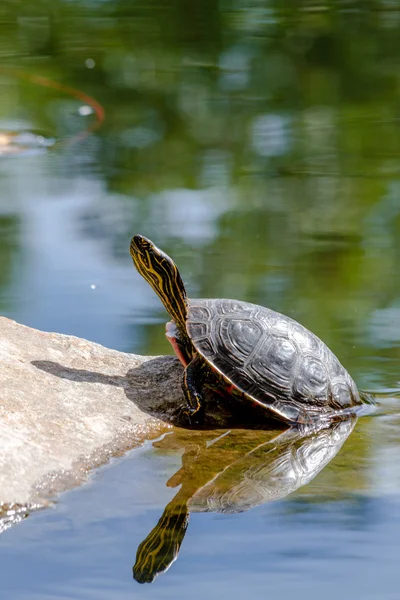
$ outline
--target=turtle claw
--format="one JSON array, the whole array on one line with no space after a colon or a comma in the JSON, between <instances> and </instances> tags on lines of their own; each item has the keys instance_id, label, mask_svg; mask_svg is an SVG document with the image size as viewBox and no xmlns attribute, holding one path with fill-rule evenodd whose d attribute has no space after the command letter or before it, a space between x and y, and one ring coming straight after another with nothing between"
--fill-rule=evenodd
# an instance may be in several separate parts
<instances>
[{"instance_id":1,"label":"turtle claw","mask_svg":"<svg viewBox=\"0 0 400 600\"><path fill-rule=\"evenodd\" d=\"M180 415L184 416L184 420L187 421L190 427L202 427L204 424L204 411L201 406L197 409L193 409L187 406L181 408Z\"/></svg>"},{"instance_id":2,"label":"turtle claw","mask_svg":"<svg viewBox=\"0 0 400 600\"><path fill-rule=\"evenodd\" d=\"M197 424L197 420L193 419L192 412L187 406L181 406L177 412L176 416L178 424L184 427L192 427L196 425Z\"/></svg>"}]
</instances>

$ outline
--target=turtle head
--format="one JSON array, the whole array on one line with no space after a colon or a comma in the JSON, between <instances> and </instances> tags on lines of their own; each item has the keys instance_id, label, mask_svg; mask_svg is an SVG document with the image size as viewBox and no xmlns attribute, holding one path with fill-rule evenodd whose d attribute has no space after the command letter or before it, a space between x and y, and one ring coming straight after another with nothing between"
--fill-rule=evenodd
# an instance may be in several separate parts
<instances>
[{"instance_id":1,"label":"turtle head","mask_svg":"<svg viewBox=\"0 0 400 600\"><path fill-rule=\"evenodd\" d=\"M179 327L184 331L187 317L187 298L185 288L176 265L170 257L160 249L149 239L141 235L137 234L132 239L130 245L130 253L137 270L151 286L160 298L168 312Z\"/></svg>"},{"instance_id":2,"label":"turtle head","mask_svg":"<svg viewBox=\"0 0 400 600\"><path fill-rule=\"evenodd\" d=\"M148 252L154 252L162 254L162 251L156 247L154 243L146 237L139 234L135 234L131 240L130 251L133 258L135 254L136 255L144 255Z\"/></svg>"}]
</instances>

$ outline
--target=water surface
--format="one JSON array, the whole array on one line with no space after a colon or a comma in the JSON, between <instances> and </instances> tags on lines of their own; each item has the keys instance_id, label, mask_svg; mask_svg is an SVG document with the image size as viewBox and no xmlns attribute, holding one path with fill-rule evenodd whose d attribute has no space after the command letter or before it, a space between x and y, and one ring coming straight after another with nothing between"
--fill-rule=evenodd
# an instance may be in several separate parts
<instances>
[{"instance_id":1,"label":"water surface","mask_svg":"<svg viewBox=\"0 0 400 600\"><path fill-rule=\"evenodd\" d=\"M38 599L221 597L264 596L310 598L397 598L400 528L399 412L398 408L400 341L400 220L398 84L399 61L398 36L400 13L388 2L341 3L275 2L249 0L193 1L189 8L179 1L138 3L45 0L39 4L26 0L21 7L7 2L0 10L1 95L0 116L0 313L33 327L81 336L120 350L148 354L170 353L163 326L166 316L158 298L134 270L128 253L129 239L136 231L148 236L176 259L191 296L238 298L262 304L293 317L319 335L339 357L361 388L383 392L382 409L375 417L361 418L337 455L311 482L288 495L237 514L193 511L178 560L152 584L140 585L131 579L137 548L150 532L177 491L165 485L181 466L182 449L148 445L98 472L87 486L64 495L52 510L37 513L1 536L2 594L7 600Z\"/></svg>"}]
</instances>

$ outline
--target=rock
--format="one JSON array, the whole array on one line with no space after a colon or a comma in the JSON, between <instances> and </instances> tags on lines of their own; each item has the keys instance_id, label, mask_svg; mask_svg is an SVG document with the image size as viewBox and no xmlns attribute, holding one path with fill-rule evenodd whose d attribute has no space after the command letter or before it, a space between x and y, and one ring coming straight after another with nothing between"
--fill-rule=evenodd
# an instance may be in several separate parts
<instances>
[{"instance_id":1,"label":"rock","mask_svg":"<svg viewBox=\"0 0 400 600\"><path fill-rule=\"evenodd\" d=\"M183 400L180 383L183 369L175 357L143 357L110 350L98 344L71 336L41 332L0 317L1 400L0 405L0 520L24 513L26 506L45 505L54 494L78 484L85 479L89 470L149 439L155 438L170 428L172 423L178 423Z\"/></svg>"}]
</instances>

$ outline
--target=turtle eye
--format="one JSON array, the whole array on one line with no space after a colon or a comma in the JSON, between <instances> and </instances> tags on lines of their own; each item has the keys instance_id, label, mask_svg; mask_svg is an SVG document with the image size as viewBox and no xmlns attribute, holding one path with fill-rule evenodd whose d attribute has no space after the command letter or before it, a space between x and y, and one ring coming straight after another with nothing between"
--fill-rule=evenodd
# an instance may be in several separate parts
<instances>
[{"instance_id":1,"label":"turtle eye","mask_svg":"<svg viewBox=\"0 0 400 600\"><path fill-rule=\"evenodd\" d=\"M147 251L152 247L152 243L145 237L139 234L135 234L137 235L134 235L131 242L134 247L140 252Z\"/></svg>"}]
</instances>

